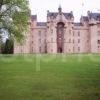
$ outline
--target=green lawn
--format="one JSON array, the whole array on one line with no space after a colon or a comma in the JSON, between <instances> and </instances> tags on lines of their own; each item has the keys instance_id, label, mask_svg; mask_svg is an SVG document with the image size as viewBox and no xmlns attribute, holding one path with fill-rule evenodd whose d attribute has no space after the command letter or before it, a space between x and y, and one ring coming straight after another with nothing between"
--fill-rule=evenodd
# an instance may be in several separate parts
<instances>
[{"instance_id":1,"label":"green lawn","mask_svg":"<svg viewBox=\"0 0 100 100\"><path fill-rule=\"evenodd\" d=\"M58 54L60 55L15 55L17 56L10 55L0 56L0 100L100 100L100 54L89 55L85 54L81 55L62 55Z\"/></svg>"}]
</instances>

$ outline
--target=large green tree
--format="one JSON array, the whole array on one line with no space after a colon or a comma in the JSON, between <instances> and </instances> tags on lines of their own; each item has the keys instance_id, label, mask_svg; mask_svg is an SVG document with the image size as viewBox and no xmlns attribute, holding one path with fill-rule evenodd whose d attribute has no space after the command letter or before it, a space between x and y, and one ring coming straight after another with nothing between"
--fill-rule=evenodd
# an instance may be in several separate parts
<instances>
[{"instance_id":1,"label":"large green tree","mask_svg":"<svg viewBox=\"0 0 100 100\"><path fill-rule=\"evenodd\" d=\"M6 30L7 33L9 37L13 37L18 41L22 40L22 39L24 35L22 34L26 32L24 31L27 31L28 27L28 22L29 16L30 12L29 14L28 0L0 0L0 31L1 29Z\"/></svg>"}]
</instances>

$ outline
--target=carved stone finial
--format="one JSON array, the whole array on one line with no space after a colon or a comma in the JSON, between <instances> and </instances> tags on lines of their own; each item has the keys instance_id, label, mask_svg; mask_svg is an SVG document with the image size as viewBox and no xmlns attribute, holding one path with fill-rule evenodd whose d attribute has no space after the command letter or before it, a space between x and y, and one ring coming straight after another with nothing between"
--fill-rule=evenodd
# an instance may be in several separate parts
<instances>
[{"instance_id":1,"label":"carved stone finial","mask_svg":"<svg viewBox=\"0 0 100 100\"><path fill-rule=\"evenodd\" d=\"M61 5L60 4L58 10L61 14L62 10Z\"/></svg>"}]
</instances>

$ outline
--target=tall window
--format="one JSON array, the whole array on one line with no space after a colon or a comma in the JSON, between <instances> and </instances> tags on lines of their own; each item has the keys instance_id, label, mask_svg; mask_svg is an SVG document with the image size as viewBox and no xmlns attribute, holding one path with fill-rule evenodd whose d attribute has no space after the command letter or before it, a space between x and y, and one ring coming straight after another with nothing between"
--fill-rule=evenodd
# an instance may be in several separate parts
<instances>
[{"instance_id":1,"label":"tall window","mask_svg":"<svg viewBox=\"0 0 100 100\"><path fill-rule=\"evenodd\" d=\"M100 36L100 31L97 31L97 35Z\"/></svg>"},{"instance_id":2,"label":"tall window","mask_svg":"<svg viewBox=\"0 0 100 100\"><path fill-rule=\"evenodd\" d=\"M97 43L100 44L100 40L98 40Z\"/></svg>"},{"instance_id":3,"label":"tall window","mask_svg":"<svg viewBox=\"0 0 100 100\"><path fill-rule=\"evenodd\" d=\"M100 46L97 47L100 48Z\"/></svg>"},{"instance_id":4,"label":"tall window","mask_svg":"<svg viewBox=\"0 0 100 100\"><path fill-rule=\"evenodd\" d=\"M74 51L74 46L73 48L73 53Z\"/></svg>"},{"instance_id":5,"label":"tall window","mask_svg":"<svg viewBox=\"0 0 100 100\"><path fill-rule=\"evenodd\" d=\"M71 34L71 30L69 30L69 34Z\"/></svg>"},{"instance_id":6,"label":"tall window","mask_svg":"<svg viewBox=\"0 0 100 100\"><path fill-rule=\"evenodd\" d=\"M46 39L44 39L44 43L46 43Z\"/></svg>"},{"instance_id":7,"label":"tall window","mask_svg":"<svg viewBox=\"0 0 100 100\"><path fill-rule=\"evenodd\" d=\"M80 36L80 31L78 31L78 36Z\"/></svg>"},{"instance_id":8,"label":"tall window","mask_svg":"<svg viewBox=\"0 0 100 100\"><path fill-rule=\"evenodd\" d=\"M78 51L80 51L80 47L78 47Z\"/></svg>"},{"instance_id":9,"label":"tall window","mask_svg":"<svg viewBox=\"0 0 100 100\"><path fill-rule=\"evenodd\" d=\"M60 22L58 23L57 24L57 51L58 53L62 53L63 51L64 41L63 43L64 37L64 23Z\"/></svg>"},{"instance_id":10,"label":"tall window","mask_svg":"<svg viewBox=\"0 0 100 100\"><path fill-rule=\"evenodd\" d=\"M32 46L32 48L32 53L34 50Z\"/></svg>"},{"instance_id":11,"label":"tall window","mask_svg":"<svg viewBox=\"0 0 100 100\"><path fill-rule=\"evenodd\" d=\"M39 39L39 43L41 43L41 39Z\"/></svg>"},{"instance_id":12,"label":"tall window","mask_svg":"<svg viewBox=\"0 0 100 100\"><path fill-rule=\"evenodd\" d=\"M80 43L80 39L78 39L78 43Z\"/></svg>"},{"instance_id":13,"label":"tall window","mask_svg":"<svg viewBox=\"0 0 100 100\"><path fill-rule=\"evenodd\" d=\"M33 40L32 43L33 45Z\"/></svg>"},{"instance_id":14,"label":"tall window","mask_svg":"<svg viewBox=\"0 0 100 100\"><path fill-rule=\"evenodd\" d=\"M39 52L41 53L41 45L39 48Z\"/></svg>"},{"instance_id":15,"label":"tall window","mask_svg":"<svg viewBox=\"0 0 100 100\"><path fill-rule=\"evenodd\" d=\"M69 43L71 43L71 39L69 39Z\"/></svg>"},{"instance_id":16,"label":"tall window","mask_svg":"<svg viewBox=\"0 0 100 100\"><path fill-rule=\"evenodd\" d=\"M74 30L73 32L73 37L74 35Z\"/></svg>"},{"instance_id":17,"label":"tall window","mask_svg":"<svg viewBox=\"0 0 100 100\"><path fill-rule=\"evenodd\" d=\"M75 42L73 38L73 44Z\"/></svg>"},{"instance_id":18,"label":"tall window","mask_svg":"<svg viewBox=\"0 0 100 100\"><path fill-rule=\"evenodd\" d=\"M41 36L41 31L39 31L39 36Z\"/></svg>"},{"instance_id":19,"label":"tall window","mask_svg":"<svg viewBox=\"0 0 100 100\"><path fill-rule=\"evenodd\" d=\"M23 53L23 50L21 48L21 53Z\"/></svg>"}]
</instances>

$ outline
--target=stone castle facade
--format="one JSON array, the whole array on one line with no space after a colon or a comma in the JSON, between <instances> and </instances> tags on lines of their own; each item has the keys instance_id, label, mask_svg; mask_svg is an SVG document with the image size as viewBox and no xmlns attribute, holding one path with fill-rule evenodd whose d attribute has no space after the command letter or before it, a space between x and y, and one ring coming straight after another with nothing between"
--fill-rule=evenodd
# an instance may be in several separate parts
<instances>
[{"instance_id":1,"label":"stone castle facade","mask_svg":"<svg viewBox=\"0 0 100 100\"><path fill-rule=\"evenodd\" d=\"M51 12L47 11L47 22L37 22L37 17L36 15L32 15L30 21L29 28L30 28L28 33L25 35L26 39L26 40L23 44L19 44L15 42L14 47L14 53L100 53L100 13L93 13L89 11L87 12L87 16L81 16L80 21L79 23L75 23L74 20L73 12L67 13L62 12L62 8L60 6L58 9L58 12Z\"/></svg>"}]
</instances>

